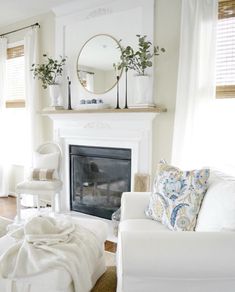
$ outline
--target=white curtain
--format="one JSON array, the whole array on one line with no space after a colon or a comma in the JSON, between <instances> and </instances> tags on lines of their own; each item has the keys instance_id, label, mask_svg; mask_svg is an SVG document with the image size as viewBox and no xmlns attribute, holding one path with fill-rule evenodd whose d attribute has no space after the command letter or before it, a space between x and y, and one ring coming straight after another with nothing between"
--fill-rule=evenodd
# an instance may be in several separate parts
<instances>
[{"instance_id":1,"label":"white curtain","mask_svg":"<svg viewBox=\"0 0 235 292\"><path fill-rule=\"evenodd\" d=\"M40 107L39 100L38 88L38 84L37 80L33 78L33 75L31 69L33 64L38 63L38 27L32 27L26 34L24 39L25 61L25 73L26 103L26 107L28 122L28 128L30 140L28 144L29 144L28 151L30 155L28 159L28 165L31 165L32 161L32 154L41 141L41 132L39 112Z\"/></svg>"},{"instance_id":2,"label":"white curtain","mask_svg":"<svg viewBox=\"0 0 235 292\"><path fill-rule=\"evenodd\" d=\"M216 44L216 28L218 8L217 0L182 0L182 11L180 49L177 95L173 142L172 163L183 168L191 168L204 166L211 162L211 156L209 155L212 149L211 130L213 128L214 118L215 84L215 66Z\"/></svg>"},{"instance_id":3,"label":"white curtain","mask_svg":"<svg viewBox=\"0 0 235 292\"><path fill-rule=\"evenodd\" d=\"M27 176L29 168L32 166L32 155L33 153L41 142L41 132L39 112L40 106L38 90L38 84L37 80L33 78L33 75L31 69L33 64L38 63L38 27L34 27L29 29L26 34L24 40L25 64L25 75L26 105L26 109L28 124L28 134L29 140L26 144L28 154L27 160L25 163L25 176ZM27 206L35 206L36 204L34 196L28 195L23 195L22 198L22 205Z\"/></svg>"},{"instance_id":4,"label":"white curtain","mask_svg":"<svg viewBox=\"0 0 235 292\"><path fill-rule=\"evenodd\" d=\"M0 37L0 135L1 139L0 144L0 197L9 195L9 167L7 159L7 135L6 137L7 130L7 126L5 122L4 123L5 117L5 113L6 79L6 71L7 49L7 39L3 37Z\"/></svg>"}]
</instances>

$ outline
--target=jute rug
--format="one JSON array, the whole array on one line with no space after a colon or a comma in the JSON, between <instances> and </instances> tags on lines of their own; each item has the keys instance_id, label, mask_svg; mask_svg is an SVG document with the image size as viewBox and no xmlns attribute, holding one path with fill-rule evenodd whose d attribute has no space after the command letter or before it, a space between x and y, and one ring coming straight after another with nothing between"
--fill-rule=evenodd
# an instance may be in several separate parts
<instances>
[{"instance_id":1,"label":"jute rug","mask_svg":"<svg viewBox=\"0 0 235 292\"><path fill-rule=\"evenodd\" d=\"M116 257L115 253L111 252L105 251L105 260L107 269L106 271L100 278L97 282L95 286L91 292L116 292L117 281L116 274Z\"/></svg>"},{"instance_id":2,"label":"jute rug","mask_svg":"<svg viewBox=\"0 0 235 292\"><path fill-rule=\"evenodd\" d=\"M117 281L116 274L116 267L114 266L109 266L108 268L107 266L107 271L103 274L97 282L95 286L91 291L92 292L116 292Z\"/></svg>"}]
</instances>

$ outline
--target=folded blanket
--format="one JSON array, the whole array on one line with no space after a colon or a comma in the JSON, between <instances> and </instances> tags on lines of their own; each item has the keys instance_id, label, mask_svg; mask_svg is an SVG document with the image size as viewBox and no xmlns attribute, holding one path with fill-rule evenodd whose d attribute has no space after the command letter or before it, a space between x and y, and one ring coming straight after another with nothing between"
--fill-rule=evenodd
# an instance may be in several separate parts
<instances>
[{"instance_id":1,"label":"folded blanket","mask_svg":"<svg viewBox=\"0 0 235 292\"><path fill-rule=\"evenodd\" d=\"M9 279L13 281L18 279L37 275L50 269L57 267L62 267L70 273L73 283L75 292L88 292L92 287L91 277L94 263L101 256L102 252L95 235L90 231L79 225L72 223L70 217L56 218L38 216L33 218L21 228L11 232L10 234L15 240L15 244L6 251L0 258L0 279Z\"/></svg>"}]
</instances>

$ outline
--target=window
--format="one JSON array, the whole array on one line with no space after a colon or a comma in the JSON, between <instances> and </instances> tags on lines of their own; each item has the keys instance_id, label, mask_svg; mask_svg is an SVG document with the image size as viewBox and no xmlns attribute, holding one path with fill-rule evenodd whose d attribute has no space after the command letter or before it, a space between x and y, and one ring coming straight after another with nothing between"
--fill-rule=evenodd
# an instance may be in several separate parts
<instances>
[{"instance_id":1,"label":"window","mask_svg":"<svg viewBox=\"0 0 235 292\"><path fill-rule=\"evenodd\" d=\"M25 78L24 74L25 70L24 49L24 45L11 45L7 50L7 55L6 78L7 82L6 95L6 107L9 108L20 108L25 107Z\"/></svg>"},{"instance_id":2,"label":"window","mask_svg":"<svg viewBox=\"0 0 235 292\"><path fill-rule=\"evenodd\" d=\"M218 17L217 34L217 46L216 69L216 92L217 98L235 98L235 0L220 0L219 5Z\"/></svg>"}]
</instances>

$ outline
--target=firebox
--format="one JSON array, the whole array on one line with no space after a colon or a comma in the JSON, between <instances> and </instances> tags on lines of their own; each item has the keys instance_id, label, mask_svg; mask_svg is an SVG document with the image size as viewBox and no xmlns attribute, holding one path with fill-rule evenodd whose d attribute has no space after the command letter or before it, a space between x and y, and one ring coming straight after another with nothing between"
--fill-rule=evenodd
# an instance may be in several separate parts
<instances>
[{"instance_id":1,"label":"firebox","mask_svg":"<svg viewBox=\"0 0 235 292\"><path fill-rule=\"evenodd\" d=\"M74 145L70 145L69 148L70 170L70 206L71 210L80 212L104 218L111 219L112 213L120 207L120 200L123 192L130 191L131 185L131 149L100 147L95 147Z\"/></svg>"}]
</instances>

